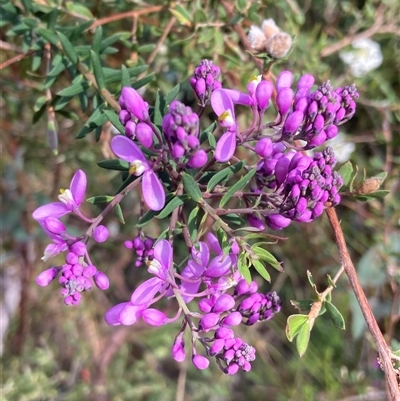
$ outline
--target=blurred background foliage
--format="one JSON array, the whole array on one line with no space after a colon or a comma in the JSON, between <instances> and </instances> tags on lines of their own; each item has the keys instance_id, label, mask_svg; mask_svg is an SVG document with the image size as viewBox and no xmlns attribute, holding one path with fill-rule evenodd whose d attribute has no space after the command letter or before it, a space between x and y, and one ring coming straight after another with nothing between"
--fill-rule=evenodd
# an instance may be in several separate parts
<instances>
[{"instance_id":1,"label":"blurred background foliage","mask_svg":"<svg viewBox=\"0 0 400 401\"><path fill-rule=\"evenodd\" d=\"M283 0L268 1L133 1L111 0L67 1L37 0L1 1L1 95L0 99L2 224L1 271L2 396L5 401L90 400L196 401L287 400L386 400L383 376L377 365L373 344L346 278L342 277L333 293L334 302L346 319L346 332L335 329L324 314L317 320L306 355L300 359L284 332L286 317L295 312L289 300L308 298L313 294L305 273L310 270L320 291L328 286L326 274L334 275L341 265L326 217L311 224L295 224L284 232L290 239L270 248L283 265L286 272L273 274L272 286L262 283L264 290L276 290L284 300L283 311L272 321L241 329L240 335L257 348L257 358L251 373L226 376L212 363L207 371L198 371L188 362L177 365L170 356L170 348L178 327L174 325L153 329L140 322L132 327L108 327L103 320L104 312L111 306L128 298L134 287L144 279L145 271L134 267L132 253L122 247L122 241L133 238L138 209L137 195L131 194L122 204L127 224L123 226L113 214L106 217L106 223L112 234L108 243L92 246L91 253L97 264L110 275L111 288L104 293L94 290L87 294L79 307L65 307L55 282L44 290L36 285L35 276L46 267L40 259L47 240L30 215L36 207L54 200L60 187L66 186L75 170L82 167L89 177L88 196L113 193L117 187L115 172L99 169L96 162L112 157L109 144L113 129L109 123L79 141L75 137L101 100L93 88L87 90L87 108L83 111L76 95L62 105L57 93L71 84L72 69L61 71L47 88L49 65L56 52L45 52L39 28L48 26L67 32L86 23L83 30L72 36L71 42L80 56L94 40L96 27L102 26L104 40L120 34L101 54L102 67L119 70L123 63L126 67L149 66L137 79L154 72L154 77L142 92L151 105L158 87L165 93L181 82L180 99L193 107L197 103L187 80L196 65L204 58L209 58L221 67L224 86L243 89L251 76L257 74L252 55L246 49L246 35L251 25L260 25L264 18L273 18L281 29L295 37L291 55L273 65L272 72L276 77L283 68L299 74L308 72L314 75L318 84L329 78L334 86L356 83L360 96L355 117L343 127L339 139L333 145L342 164L349 159L358 166L360 179L384 171L389 174L383 186L392 192L384 199L363 203L345 197L338 211L349 247L360 278L385 337L395 350L399 348L400 254L399 206L400 198L400 85L399 6L396 0L309 1ZM355 62L365 66L377 59L376 65L361 74L354 69ZM66 221L70 230L79 230L79 222L70 215ZM154 223L146 233L155 236L163 229ZM86 203L86 214L95 216L99 209ZM351 64L344 63L344 51L355 53ZM119 91L118 82L106 86L113 95ZM354 48L354 41L367 40L365 48Z\"/></svg>"}]
</instances>

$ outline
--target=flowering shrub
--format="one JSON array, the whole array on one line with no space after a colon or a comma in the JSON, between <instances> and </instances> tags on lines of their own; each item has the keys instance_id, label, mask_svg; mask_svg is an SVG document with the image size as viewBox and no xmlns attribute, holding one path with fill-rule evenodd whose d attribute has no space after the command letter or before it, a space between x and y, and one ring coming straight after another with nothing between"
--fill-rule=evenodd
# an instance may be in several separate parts
<instances>
[{"instance_id":1,"label":"flowering shrub","mask_svg":"<svg viewBox=\"0 0 400 401\"><path fill-rule=\"evenodd\" d=\"M58 277L65 304L78 304L83 293L92 287L91 278L98 288L105 290L109 285L107 276L93 265L85 245L91 237L99 243L108 239L107 229L99 224L106 213L118 204L127 193L141 184L144 205L149 209L139 217L137 236L124 245L136 252L138 266L146 266L151 277L135 289L130 299L111 308L104 317L109 325L132 325L140 319L153 326L160 326L182 320L181 327L172 345L172 358L181 362L189 352L195 368L206 369L212 356L224 373L233 374L240 370L249 371L256 354L255 348L235 335L234 328L240 324L250 325L271 319L280 309L282 301L275 292L260 293L249 272L252 265L266 280L270 278L266 265L281 270L281 265L266 248L267 229L282 230L293 221L308 223L320 216L325 208L337 205L340 201L339 189L343 186L343 178L334 169L336 161L332 148L328 147L309 156L305 151L321 145L338 134L338 126L351 118L355 112L358 94L354 85L334 89L329 81L313 89L315 78L310 74L303 75L297 80L296 90L292 89L293 73L282 70L275 83L260 76L250 80L246 93L233 88L224 88L220 80L220 69L210 60L202 60L189 81L199 100L197 112L174 98L179 92L164 97L163 107L158 109L144 101L138 91L128 86L122 87L119 103L117 128L121 131L111 139L111 149L118 158L102 164L111 169L117 162L127 177L118 195L112 198L104 211L96 219L85 217L80 210L86 191L86 174L80 170L74 175L69 190L62 190L58 202L39 207L33 214L53 242L45 250L44 261L61 252L67 252L64 266L52 266L37 277L38 285L45 286ZM82 236L69 236L59 218L68 213L74 213L90 226ZM168 230L156 240L145 235L145 226L155 217L161 219L171 216ZM175 232L180 227L189 255L181 262L174 257ZM174 298L177 310L172 318L153 306L163 298ZM252 118L251 126L241 127L235 116L235 105L246 106ZM218 121L201 133L201 117L210 105ZM186 350L184 336L186 330L191 332L191 346ZM208 215L215 221L214 225L207 234L205 222ZM245 149L247 159L238 159L235 155L239 148ZM235 231L225 219L237 219ZM220 200L218 208L213 207L207 199ZM190 200L198 204L190 211L186 206ZM278 112L270 118L267 111L273 108ZM231 178L243 175L234 184ZM235 209L224 206L235 205Z\"/></svg>"}]
</instances>

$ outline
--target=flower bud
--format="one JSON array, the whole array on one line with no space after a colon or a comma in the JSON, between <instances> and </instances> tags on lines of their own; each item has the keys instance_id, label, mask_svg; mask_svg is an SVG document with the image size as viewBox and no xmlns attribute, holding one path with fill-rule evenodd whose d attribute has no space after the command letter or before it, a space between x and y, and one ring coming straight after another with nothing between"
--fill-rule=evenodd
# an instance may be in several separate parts
<instances>
[{"instance_id":1,"label":"flower bud","mask_svg":"<svg viewBox=\"0 0 400 401\"><path fill-rule=\"evenodd\" d=\"M210 349L210 355L213 356L221 352L222 351L225 345L225 340L223 339L216 339L212 345Z\"/></svg>"},{"instance_id":2,"label":"flower bud","mask_svg":"<svg viewBox=\"0 0 400 401\"><path fill-rule=\"evenodd\" d=\"M266 222L270 228L274 229L275 230L280 230L290 225L291 221L290 219L286 218L285 217L278 214L273 214L275 215L266 216Z\"/></svg>"},{"instance_id":3,"label":"flower bud","mask_svg":"<svg viewBox=\"0 0 400 401\"><path fill-rule=\"evenodd\" d=\"M313 76L310 74L303 74L299 79L297 83L297 89L304 88L310 89L313 85L315 80Z\"/></svg>"},{"instance_id":4,"label":"flower bud","mask_svg":"<svg viewBox=\"0 0 400 401\"><path fill-rule=\"evenodd\" d=\"M137 125L135 121L130 120L126 122L125 129L125 133L127 137L131 139L136 137L136 129Z\"/></svg>"},{"instance_id":5,"label":"flower bud","mask_svg":"<svg viewBox=\"0 0 400 401\"><path fill-rule=\"evenodd\" d=\"M103 225L100 225L94 229L93 232L93 238L96 242L101 243L106 241L107 240L109 236L109 232L107 228Z\"/></svg>"},{"instance_id":6,"label":"flower bud","mask_svg":"<svg viewBox=\"0 0 400 401\"><path fill-rule=\"evenodd\" d=\"M242 320L242 316L240 312L236 311L234 312L232 312L222 319L221 324L221 326L236 326L240 324Z\"/></svg>"},{"instance_id":7,"label":"flower bud","mask_svg":"<svg viewBox=\"0 0 400 401\"><path fill-rule=\"evenodd\" d=\"M214 304L213 300L210 298L202 298L199 302L198 304L200 311L204 313L208 313L211 311Z\"/></svg>"},{"instance_id":8,"label":"flower bud","mask_svg":"<svg viewBox=\"0 0 400 401\"><path fill-rule=\"evenodd\" d=\"M66 259L67 264L72 265L78 263L79 257L74 252L71 252L67 253L66 257L65 261Z\"/></svg>"},{"instance_id":9,"label":"flower bud","mask_svg":"<svg viewBox=\"0 0 400 401\"><path fill-rule=\"evenodd\" d=\"M83 271L82 275L87 278L92 277L96 274L97 270L97 268L93 265L87 265Z\"/></svg>"},{"instance_id":10,"label":"flower bud","mask_svg":"<svg viewBox=\"0 0 400 401\"><path fill-rule=\"evenodd\" d=\"M225 369L226 374L231 375L233 375L237 373L239 369L239 365L236 363L231 363L233 364L229 364Z\"/></svg>"},{"instance_id":11,"label":"flower bud","mask_svg":"<svg viewBox=\"0 0 400 401\"><path fill-rule=\"evenodd\" d=\"M214 338L217 339L225 339L234 338L234 334L233 330L230 329L225 327L220 327L215 331Z\"/></svg>"},{"instance_id":12,"label":"flower bud","mask_svg":"<svg viewBox=\"0 0 400 401\"><path fill-rule=\"evenodd\" d=\"M44 287L50 284L51 281L55 279L59 271L56 267L52 267L52 268L46 270L42 272L38 275L36 279L36 283L40 286Z\"/></svg>"},{"instance_id":13,"label":"flower bud","mask_svg":"<svg viewBox=\"0 0 400 401\"><path fill-rule=\"evenodd\" d=\"M208 368L209 364L209 360L205 357L201 355L197 354L195 355L193 355L192 360L193 365L198 369L203 370Z\"/></svg>"},{"instance_id":14,"label":"flower bud","mask_svg":"<svg viewBox=\"0 0 400 401\"><path fill-rule=\"evenodd\" d=\"M79 256L83 256L86 252L86 245L84 242L80 241L76 242L70 247L70 250Z\"/></svg>"},{"instance_id":15,"label":"flower bud","mask_svg":"<svg viewBox=\"0 0 400 401\"><path fill-rule=\"evenodd\" d=\"M185 345L183 338L183 333L182 331L176 338L171 351L173 359L178 362L180 362L184 361L186 356L184 347Z\"/></svg>"},{"instance_id":16,"label":"flower bud","mask_svg":"<svg viewBox=\"0 0 400 401\"><path fill-rule=\"evenodd\" d=\"M253 214L249 214L247 219L250 226L256 228L261 231L264 231L266 227L264 221Z\"/></svg>"},{"instance_id":17,"label":"flower bud","mask_svg":"<svg viewBox=\"0 0 400 401\"><path fill-rule=\"evenodd\" d=\"M258 108L262 111L266 110L267 108L273 92L274 88L273 84L269 81L267 80L263 80L256 86L255 97L257 102Z\"/></svg>"},{"instance_id":18,"label":"flower bud","mask_svg":"<svg viewBox=\"0 0 400 401\"><path fill-rule=\"evenodd\" d=\"M215 278L220 277L227 273L230 269L232 265L232 262L229 256L225 255L219 255L214 258L211 261L208 267L204 272L204 276L208 278Z\"/></svg>"},{"instance_id":19,"label":"flower bud","mask_svg":"<svg viewBox=\"0 0 400 401\"><path fill-rule=\"evenodd\" d=\"M235 288L235 295L240 295L238 296L245 294L249 292L250 287L246 280L244 279L243 279L239 281Z\"/></svg>"},{"instance_id":20,"label":"flower bud","mask_svg":"<svg viewBox=\"0 0 400 401\"><path fill-rule=\"evenodd\" d=\"M218 324L220 318L219 314L215 313L208 313L202 317L199 323L199 328L200 330L204 330L206 331L210 329Z\"/></svg>"},{"instance_id":21,"label":"flower bud","mask_svg":"<svg viewBox=\"0 0 400 401\"><path fill-rule=\"evenodd\" d=\"M106 274L98 270L94 277L94 282L97 287L102 290L105 290L109 288L109 280Z\"/></svg>"},{"instance_id":22,"label":"flower bud","mask_svg":"<svg viewBox=\"0 0 400 401\"><path fill-rule=\"evenodd\" d=\"M51 233L54 234L59 234L64 233L66 229L63 223L56 218L52 217L46 217L44 220L44 225L47 230Z\"/></svg>"},{"instance_id":23,"label":"flower bud","mask_svg":"<svg viewBox=\"0 0 400 401\"><path fill-rule=\"evenodd\" d=\"M138 92L134 89L130 87L123 87L121 93L120 100L126 109L130 112L137 118L142 121L145 121L149 119L148 109L148 105L142 98Z\"/></svg>"},{"instance_id":24,"label":"flower bud","mask_svg":"<svg viewBox=\"0 0 400 401\"><path fill-rule=\"evenodd\" d=\"M290 88L284 87L278 91L276 99L276 103L278 108L278 110L281 115L285 115L289 110L292 104L292 103L294 96L293 90Z\"/></svg>"},{"instance_id":25,"label":"flower bud","mask_svg":"<svg viewBox=\"0 0 400 401\"><path fill-rule=\"evenodd\" d=\"M235 301L233 297L231 295L227 294L222 294L217 300L214 305L212 309L212 312L216 313L220 313L225 312L231 309L235 306Z\"/></svg>"},{"instance_id":26,"label":"flower bud","mask_svg":"<svg viewBox=\"0 0 400 401\"><path fill-rule=\"evenodd\" d=\"M277 91L281 90L283 88L290 88L292 84L293 80L293 76L292 72L288 71L282 71L278 76L276 82L276 87Z\"/></svg>"},{"instance_id":27,"label":"flower bud","mask_svg":"<svg viewBox=\"0 0 400 401\"><path fill-rule=\"evenodd\" d=\"M304 114L300 111L295 111L289 115L286 120L284 124L282 132L282 136L286 139L294 135L299 128L302 123L304 119Z\"/></svg>"},{"instance_id":28,"label":"flower bud","mask_svg":"<svg viewBox=\"0 0 400 401\"><path fill-rule=\"evenodd\" d=\"M273 149L273 144L271 139L269 138L261 138L257 143L255 147L255 151L260 157L265 158L272 155Z\"/></svg>"},{"instance_id":29,"label":"flower bud","mask_svg":"<svg viewBox=\"0 0 400 401\"><path fill-rule=\"evenodd\" d=\"M189 160L187 164L191 167L194 168L199 168L203 167L206 163L208 159L207 154L203 149L199 149Z\"/></svg>"},{"instance_id":30,"label":"flower bud","mask_svg":"<svg viewBox=\"0 0 400 401\"><path fill-rule=\"evenodd\" d=\"M147 123L143 122L139 122L136 127L136 138L143 147L147 148L151 148L153 145L153 133L152 129Z\"/></svg>"},{"instance_id":31,"label":"flower bud","mask_svg":"<svg viewBox=\"0 0 400 401\"><path fill-rule=\"evenodd\" d=\"M167 323L168 319L165 313L153 308L148 308L142 312L142 319L147 323L150 325L155 326L161 326Z\"/></svg>"}]
</instances>

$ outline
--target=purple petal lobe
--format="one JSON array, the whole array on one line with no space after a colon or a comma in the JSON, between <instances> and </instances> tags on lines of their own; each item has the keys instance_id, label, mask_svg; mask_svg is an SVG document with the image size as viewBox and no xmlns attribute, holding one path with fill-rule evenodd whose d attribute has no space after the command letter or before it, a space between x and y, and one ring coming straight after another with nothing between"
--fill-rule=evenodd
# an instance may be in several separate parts
<instances>
[{"instance_id":1,"label":"purple petal lobe","mask_svg":"<svg viewBox=\"0 0 400 401\"><path fill-rule=\"evenodd\" d=\"M104 318L107 324L114 326L116 325L120 325L121 323L119 319L119 315L120 313L126 306L130 304L129 302L123 302L125 303L121 303L114 306L106 312Z\"/></svg>"},{"instance_id":2,"label":"purple petal lobe","mask_svg":"<svg viewBox=\"0 0 400 401\"><path fill-rule=\"evenodd\" d=\"M126 325L133 325L140 318L142 313L145 308L143 305L133 305L128 303L128 305L123 308L119 315L119 320L121 324Z\"/></svg>"},{"instance_id":3,"label":"purple petal lobe","mask_svg":"<svg viewBox=\"0 0 400 401\"><path fill-rule=\"evenodd\" d=\"M215 157L218 162L225 162L229 161L234 154L236 147L236 132L232 131L227 131L219 140L216 147L215 153Z\"/></svg>"},{"instance_id":4,"label":"purple petal lobe","mask_svg":"<svg viewBox=\"0 0 400 401\"><path fill-rule=\"evenodd\" d=\"M142 312L142 316L141 316L144 321L150 325L155 326L161 326L167 323L168 318L167 317L164 313L156 309L152 308L148 308Z\"/></svg>"},{"instance_id":5,"label":"purple petal lobe","mask_svg":"<svg viewBox=\"0 0 400 401\"><path fill-rule=\"evenodd\" d=\"M52 203L45 205L44 205L38 208L33 212L32 217L36 220L41 220L47 217L53 217L57 218L62 216L68 213L70 213L70 210L64 203L60 202L54 202L56 203Z\"/></svg>"},{"instance_id":6,"label":"purple petal lobe","mask_svg":"<svg viewBox=\"0 0 400 401\"><path fill-rule=\"evenodd\" d=\"M143 196L145 201L147 205L151 210L158 211L164 207L165 203L165 192L163 187L160 181L156 175L153 170L147 170L143 175L142 186Z\"/></svg>"},{"instance_id":7,"label":"purple petal lobe","mask_svg":"<svg viewBox=\"0 0 400 401\"><path fill-rule=\"evenodd\" d=\"M81 204L84 198L86 190L87 184L87 180L86 175L83 170L78 170L74 175L71 181L70 188L70 190L75 201L78 206Z\"/></svg>"},{"instance_id":8,"label":"purple petal lobe","mask_svg":"<svg viewBox=\"0 0 400 401\"><path fill-rule=\"evenodd\" d=\"M163 283L158 277L153 277L143 283L136 288L131 297L131 303L135 305L142 305L146 306L150 304L154 297L161 287Z\"/></svg>"},{"instance_id":9,"label":"purple petal lobe","mask_svg":"<svg viewBox=\"0 0 400 401\"><path fill-rule=\"evenodd\" d=\"M232 116L234 118L235 118L234 111L234 107L232 99L228 94L226 90L222 89L218 89L212 93L210 101L211 101L211 105L214 111L217 115L218 117L222 114L227 110L231 110Z\"/></svg>"},{"instance_id":10,"label":"purple petal lobe","mask_svg":"<svg viewBox=\"0 0 400 401\"><path fill-rule=\"evenodd\" d=\"M157 243L154 248L154 258L160 262L165 270L168 270L170 266L172 266L173 253L172 248L168 240L162 240L158 242Z\"/></svg>"},{"instance_id":11,"label":"purple petal lobe","mask_svg":"<svg viewBox=\"0 0 400 401\"><path fill-rule=\"evenodd\" d=\"M142 161L143 163L148 164L142 152L138 146L126 137L121 135L116 135L111 141L111 147L116 156L126 161L131 162L138 160Z\"/></svg>"}]
</instances>

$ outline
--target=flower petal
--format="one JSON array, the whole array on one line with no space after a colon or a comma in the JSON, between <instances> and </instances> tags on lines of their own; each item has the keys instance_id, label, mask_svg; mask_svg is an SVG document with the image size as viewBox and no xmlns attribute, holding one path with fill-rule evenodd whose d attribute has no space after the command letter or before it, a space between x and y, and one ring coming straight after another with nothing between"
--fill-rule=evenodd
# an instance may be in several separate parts
<instances>
[{"instance_id":1,"label":"flower petal","mask_svg":"<svg viewBox=\"0 0 400 401\"><path fill-rule=\"evenodd\" d=\"M236 149L236 131L228 131L222 135L217 144L215 152L215 159L219 162L225 162L229 161L234 154Z\"/></svg>"},{"instance_id":2,"label":"flower petal","mask_svg":"<svg viewBox=\"0 0 400 401\"><path fill-rule=\"evenodd\" d=\"M62 216L70 212L71 211L64 203L60 202L56 202L48 204L42 206L38 208L32 213L32 217L36 220L42 220L47 217L53 217L57 218Z\"/></svg>"},{"instance_id":3,"label":"flower petal","mask_svg":"<svg viewBox=\"0 0 400 401\"><path fill-rule=\"evenodd\" d=\"M147 307L150 304L154 297L163 285L163 281L157 277L153 277L141 284L136 289L132 294L131 299L131 303L135 305L142 305Z\"/></svg>"},{"instance_id":4,"label":"flower petal","mask_svg":"<svg viewBox=\"0 0 400 401\"><path fill-rule=\"evenodd\" d=\"M86 175L83 170L78 170L74 175L71 181L70 188L70 190L75 201L78 206L81 204L84 198L87 186L87 180Z\"/></svg>"},{"instance_id":5,"label":"flower petal","mask_svg":"<svg viewBox=\"0 0 400 401\"><path fill-rule=\"evenodd\" d=\"M119 320L121 324L126 325L132 325L141 317L142 313L146 308L144 305L133 305L129 303L128 304L125 308L123 308L118 317Z\"/></svg>"},{"instance_id":6,"label":"flower petal","mask_svg":"<svg viewBox=\"0 0 400 401\"><path fill-rule=\"evenodd\" d=\"M239 104L244 105L251 106L255 103L251 96L245 93L232 89L221 89L233 100L231 101L235 104Z\"/></svg>"},{"instance_id":7,"label":"flower petal","mask_svg":"<svg viewBox=\"0 0 400 401\"><path fill-rule=\"evenodd\" d=\"M116 325L120 325L121 323L119 319L119 315L124 308L131 303L127 302L124 302L119 304L118 304L109 309L105 314L104 319L105 320L107 324L114 326Z\"/></svg>"},{"instance_id":8,"label":"flower petal","mask_svg":"<svg viewBox=\"0 0 400 401\"><path fill-rule=\"evenodd\" d=\"M164 207L165 203L165 192L163 187L160 181L156 175L153 170L148 170L143 174L142 185L142 190L144 199L147 205L151 210L158 211Z\"/></svg>"},{"instance_id":9,"label":"flower petal","mask_svg":"<svg viewBox=\"0 0 400 401\"><path fill-rule=\"evenodd\" d=\"M167 271L172 264L173 262L173 251L169 241L165 240L158 241L154 248L154 258L160 262L163 268Z\"/></svg>"},{"instance_id":10,"label":"flower petal","mask_svg":"<svg viewBox=\"0 0 400 401\"><path fill-rule=\"evenodd\" d=\"M131 162L139 160L147 165L147 161L145 157L139 147L129 139L122 135L116 135L111 141L111 147L114 153L120 158L126 161Z\"/></svg>"},{"instance_id":11,"label":"flower petal","mask_svg":"<svg viewBox=\"0 0 400 401\"><path fill-rule=\"evenodd\" d=\"M218 117L226 111L230 109L233 119L235 119L234 109L234 105L231 97L228 95L227 90L223 89L218 89L212 93L210 101L211 101L211 105L214 111L217 115Z\"/></svg>"}]
</instances>

